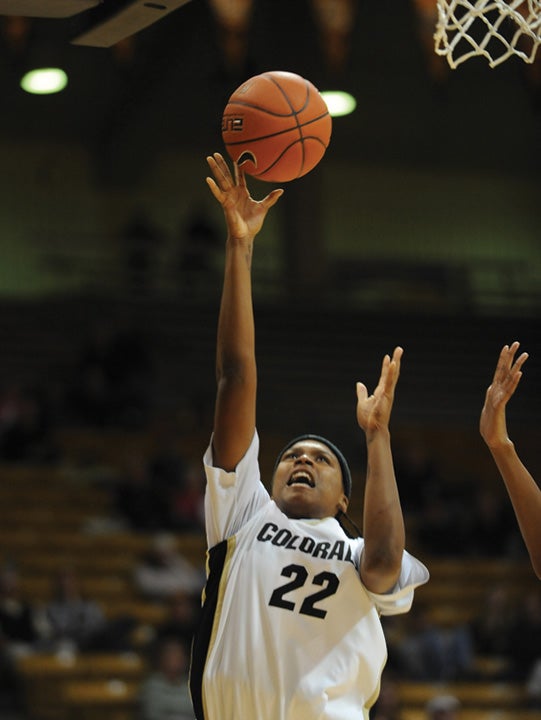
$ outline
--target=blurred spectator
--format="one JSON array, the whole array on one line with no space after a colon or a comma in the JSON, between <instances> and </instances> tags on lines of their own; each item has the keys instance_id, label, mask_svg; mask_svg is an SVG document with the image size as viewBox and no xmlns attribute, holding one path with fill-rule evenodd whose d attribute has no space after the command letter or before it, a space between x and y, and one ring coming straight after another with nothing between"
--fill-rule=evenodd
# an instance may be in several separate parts
<instances>
[{"instance_id":1,"label":"blurred spectator","mask_svg":"<svg viewBox=\"0 0 541 720\"><path fill-rule=\"evenodd\" d=\"M174 639L189 646L192 640L197 618L197 612L196 595L183 591L178 591L169 598L167 616L161 624L156 627L156 637L159 641L168 638Z\"/></svg>"},{"instance_id":2,"label":"blurred spectator","mask_svg":"<svg viewBox=\"0 0 541 720\"><path fill-rule=\"evenodd\" d=\"M194 720L194 714L189 691L188 672L189 658L186 646L180 642L171 638L160 641L155 652L156 656L150 673L142 682L139 703L139 720Z\"/></svg>"},{"instance_id":3,"label":"blurred spectator","mask_svg":"<svg viewBox=\"0 0 541 720\"><path fill-rule=\"evenodd\" d=\"M138 330L128 328L118 329L109 318L101 318L95 323L91 333L82 346L74 370L74 375L67 393L68 412L73 420L94 427L122 426L130 428L139 428L147 425L152 404L153 381L152 364L147 343Z\"/></svg>"},{"instance_id":4,"label":"blurred spectator","mask_svg":"<svg viewBox=\"0 0 541 720\"><path fill-rule=\"evenodd\" d=\"M417 538L423 548L432 555L442 557L459 555L462 551L462 541L458 529L461 525L461 515L463 509L457 509L453 497L441 491L430 496L426 501L425 508L417 529Z\"/></svg>"},{"instance_id":5,"label":"blurred spectator","mask_svg":"<svg viewBox=\"0 0 541 720\"><path fill-rule=\"evenodd\" d=\"M395 457L396 476L399 478L401 499L402 506L405 513L414 517L422 516L428 500L441 490L442 482L436 460L427 444L420 436L411 434L399 443Z\"/></svg>"},{"instance_id":6,"label":"blurred spectator","mask_svg":"<svg viewBox=\"0 0 541 720\"><path fill-rule=\"evenodd\" d=\"M512 671L515 678L520 681L531 676L537 661L541 659L541 590L536 589L527 593L522 599L510 637L510 645L509 652L512 664Z\"/></svg>"},{"instance_id":7,"label":"blurred spectator","mask_svg":"<svg viewBox=\"0 0 541 720\"><path fill-rule=\"evenodd\" d=\"M221 246L220 235L205 213L197 209L180 228L180 241L181 245L179 267L180 273L181 293L191 297L196 296L201 292L207 296L219 286L216 282L216 268L214 260L214 254Z\"/></svg>"},{"instance_id":8,"label":"blurred spectator","mask_svg":"<svg viewBox=\"0 0 541 720\"><path fill-rule=\"evenodd\" d=\"M537 709L541 708L541 659L537 659L534 664L526 679L526 687L527 701L529 706Z\"/></svg>"},{"instance_id":9,"label":"blurred spectator","mask_svg":"<svg viewBox=\"0 0 541 720\"><path fill-rule=\"evenodd\" d=\"M394 679L386 670L381 678L380 693L375 703L370 710L369 716L370 720L402 720L402 714L401 705L398 688Z\"/></svg>"},{"instance_id":10,"label":"blurred spectator","mask_svg":"<svg viewBox=\"0 0 541 720\"><path fill-rule=\"evenodd\" d=\"M186 461L177 447L178 436L183 430L166 422L161 422L156 428L153 450L149 463L154 485L162 489L165 494L172 492L182 483L186 470Z\"/></svg>"},{"instance_id":11,"label":"blurred spectator","mask_svg":"<svg viewBox=\"0 0 541 720\"><path fill-rule=\"evenodd\" d=\"M169 517L168 497L159 484L155 483L148 458L141 454L132 453L125 460L125 464L120 479L114 484L112 503L114 512L128 524L129 528L135 531L157 532L168 527Z\"/></svg>"},{"instance_id":12,"label":"blurred spectator","mask_svg":"<svg viewBox=\"0 0 541 720\"><path fill-rule=\"evenodd\" d=\"M426 706L426 720L459 720L461 704L457 697L451 695L438 695L429 700Z\"/></svg>"},{"instance_id":13,"label":"blurred spectator","mask_svg":"<svg viewBox=\"0 0 541 720\"><path fill-rule=\"evenodd\" d=\"M194 532L204 532L204 501L206 482L204 471L201 463L193 462L188 465L179 482L177 488L172 491L170 501L171 528L177 531Z\"/></svg>"},{"instance_id":14,"label":"blurred spectator","mask_svg":"<svg viewBox=\"0 0 541 720\"><path fill-rule=\"evenodd\" d=\"M21 596L18 571L14 568L7 565L0 570L0 644L4 652L11 656L15 656L32 650L42 637L44 633L43 617L38 608L33 606Z\"/></svg>"},{"instance_id":15,"label":"blurred spectator","mask_svg":"<svg viewBox=\"0 0 541 720\"><path fill-rule=\"evenodd\" d=\"M127 287L133 296L144 296L152 292L154 288L156 265L156 259L159 248L163 240L163 234L151 220L145 212L137 209L121 231L121 240L124 246L127 281Z\"/></svg>"},{"instance_id":16,"label":"blurred spectator","mask_svg":"<svg viewBox=\"0 0 541 720\"><path fill-rule=\"evenodd\" d=\"M455 681L469 676L473 666L473 648L469 628L465 626L458 626L442 628L430 621L425 608L414 605L409 615L409 619L404 637L398 641L392 650L397 669L407 678L422 681Z\"/></svg>"},{"instance_id":17,"label":"blurred spectator","mask_svg":"<svg viewBox=\"0 0 541 720\"><path fill-rule=\"evenodd\" d=\"M134 579L136 587L141 594L150 599L160 601L170 598L178 592L195 593L201 592L205 580L203 571L196 568L178 552L174 537L166 534L160 534L155 538L152 549L137 565L134 572Z\"/></svg>"},{"instance_id":18,"label":"blurred spectator","mask_svg":"<svg viewBox=\"0 0 541 720\"><path fill-rule=\"evenodd\" d=\"M177 447L178 437L182 430L170 422L162 421L156 430L152 454L149 460L149 469L150 481L156 496L160 498L162 510L161 528L174 531L195 530L201 530L201 522L199 502L201 492L199 478L202 471L200 463L188 464ZM203 476L203 494L205 480Z\"/></svg>"},{"instance_id":19,"label":"blurred spectator","mask_svg":"<svg viewBox=\"0 0 541 720\"><path fill-rule=\"evenodd\" d=\"M468 501L468 511L463 513L461 551L466 555L484 557L509 557L516 542L517 526L511 506L503 496L492 488L482 486L477 488L472 500L471 495Z\"/></svg>"},{"instance_id":20,"label":"blurred spectator","mask_svg":"<svg viewBox=\"0 0 541 720\"><path fill-rule=\"evenodd\" d=\"M99 605L95 602L84 597L81 591L78 579L74 571L70 569L63 569L57 574L52 600L45 606L45 616L48 624L49 640L55 651L61 649L80 650L91 644L95 636L103 631L106 625L106 619Z\"/></svg>"},{"instance_id":21,"label":"blurred spectator","mask_svg":"<svg viewBox=\"0 0 541 720\"><path fill-rule=\"evenodd\" d=\"M45 630L43 621L39 610L21 597L18 573L14 567L6 566L0 570L0 699L4 705L15 708L19 704L18 681L16 662L19 657L33 652L38 648Z\"/></svg>"},{"instance_id":22,"label":"blurred spectator","mask_svg":"<svg viewBox=\"0 0 541 720\"><path fill-rule=\"evenodd\" d=\"M113 407L113 423L130 429L138 429L146 426L150 418L154 385L153 366L148 341L138 328L126 326L117 332L111 340L106 366L107 378L110 384Z\"/></svg>"},{"instance_id":23,"label":"blurred spectator","mask_svg":"<svg viewBox=\"0 0 541 720\"><path fill-rule=\"evenodd\" d=\"M70 568L65 568L57 574L53 599L45 606L45 618L48 625L48 645L53 651L66 650L73 652L99 651L108 652L124 651L132 649L131 634L135 629L137 623L132 617L122 616L111 620L106 618L98 602L85 597L81 590L78 575Z\"/></svg>"},{"instance_id":24,"label":"blurred spectator","mask_svg":"<svg viewBox=\"0 0 541 720\"><path fill-rule=\"evenodd\" d=\"M6 388L0 400L0 460L9 463L50 463L56 460L58 455L53 442L51 430L51 420L45 396L42 390L36 387L28 387L22 388L16 385L12 385Z\"/></svg>"},{"instance_id":25,"label":"blurred spectator","mask_svg":"<svg viewBox=\"0 0 541 720\"><path fill-rule=\"evenodd\" d=\"M493 657L505 659L509 657L510 647L515 620L515 609L506 588L498 585L489 590L480 611L471 622L470 628L475 656Z\"/></svg>"},{"instance_id":26,"label":"blurred spectator","mask_svg":"<svg viewBox=\"0 0 541 720\"><path fill-rule=\"evenodd\" d=\"M111 413L109 393L109 386L106 367L107 363L107 357L112 330L108 320L99 318L94 323L89 334L85 339L77 357L72 378L67 390L67 409L71 420L94 427L105 427L109 422Z\"/></svg>"}]
</instances>

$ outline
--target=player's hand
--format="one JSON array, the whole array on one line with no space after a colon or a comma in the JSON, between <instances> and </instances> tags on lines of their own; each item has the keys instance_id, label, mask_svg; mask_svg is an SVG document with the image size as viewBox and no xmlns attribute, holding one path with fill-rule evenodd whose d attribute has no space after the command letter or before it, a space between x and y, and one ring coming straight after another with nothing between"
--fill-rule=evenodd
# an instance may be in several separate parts
<instances>
[{"instance_id":1,"label":"player's hand","mask_svg":"<svg viewBox=\"0 0 541 720\"><path fill-rule=\"evenodd\" d=\"M514 393L522 375L522 367L529 355L524 351L515 361L515 356L519 347L519 342L514 341L511 346L506 345L502 348L492 382L487 390L480 418L480 433L489 447L493 447L509 442L507 431L505 409L508 401Z\"/></svg>"},{"instance_id":2,"label":"player's hand","mask_svg":"<svg viewBox=\"0 0 541 720\"><path fill-rule=\"evenodd\" d=\"M382 363L381 374L377 386L372 395L368 395L367 387L361 382L356 383L357 399L357 420L359 425L368 436L382 429L387 431L394 399L394 394L400 371L400 365L403 352L402 347L395 347L392 357L385 355Z\"/></svg>"},{"instance_id":3,"label":"player's hand","mask_svg":"<svg viewBox=\"0 0 541 720\"><path fill-rule=\"evenodd\" d=\"M230 238L238 240L253 239L261 228L268 211L277 201L283 193L283 189L275 189L259 202L251 198L246 184L245 173L233 162L234 175L232 175L228 165L220 153L215 153L206 159L214 177L207 177L206 181L212 193L221 205L224 212Z\"/></svg>"}]
</instances>

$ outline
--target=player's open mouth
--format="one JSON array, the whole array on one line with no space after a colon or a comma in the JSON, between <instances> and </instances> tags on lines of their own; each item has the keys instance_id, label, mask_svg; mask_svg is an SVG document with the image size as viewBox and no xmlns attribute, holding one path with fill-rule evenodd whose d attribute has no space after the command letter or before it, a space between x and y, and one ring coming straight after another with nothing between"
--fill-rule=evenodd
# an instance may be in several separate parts
<instances>
[{"instance_id":1,"label":"player's open mouth","mask_svg":"<svg viewBox=\"0 0 541 720\"><path fill-rule=\"evenodd\" d=\"M315 487L315 482L308 473L304 472L299 472L292 475L288 481L287 486L300 485L306 485L312 488Z\"/></svg>"}]
</instances>

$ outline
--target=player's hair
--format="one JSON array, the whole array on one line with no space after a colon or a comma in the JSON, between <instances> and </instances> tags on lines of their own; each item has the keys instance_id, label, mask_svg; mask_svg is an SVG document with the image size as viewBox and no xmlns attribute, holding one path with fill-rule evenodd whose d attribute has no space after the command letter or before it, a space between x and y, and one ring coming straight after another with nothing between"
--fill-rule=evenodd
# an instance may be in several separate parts
<instances>
[{"instance_id":1,"label":"player's hair","mask_svg":"<svg viewBox=\"0 0 541 720\"><path fill-rule=\"evenodd\" d=\"M336 516L335 516L345 533L350 537L362 537L361 531L357 525L349 516L345 511L339 510ZM351 529L345 527L344 520L346 520L350 527L354 529L354 533L351 532Z\"/></svg>"}]
</instances>

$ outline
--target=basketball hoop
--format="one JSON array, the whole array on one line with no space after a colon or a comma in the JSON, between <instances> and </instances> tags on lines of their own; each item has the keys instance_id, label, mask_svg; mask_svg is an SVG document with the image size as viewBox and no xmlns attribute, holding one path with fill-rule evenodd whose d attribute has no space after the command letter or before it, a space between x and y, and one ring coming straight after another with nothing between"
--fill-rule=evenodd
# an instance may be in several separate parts
<instances>
[{"instance_id":1,"label":"basketball hoop","mask_svg":"<svg viewBox=\"0 0 541 720\"><path fill-rule=\"evenodd\" d=\"M534 63L537 49L541 42L541 0L437 0L438 16L434 37L435 51L438 55L445 56L451 68L455 68L463 62L475 56L487 58L490 67L494 68L512 56L517 56L527 63Z\"/></svg>"}]
</instances>

